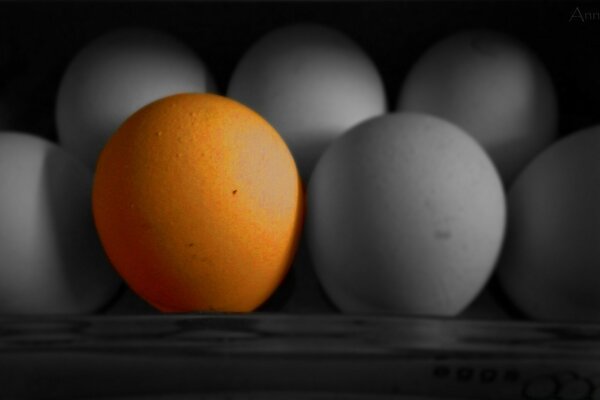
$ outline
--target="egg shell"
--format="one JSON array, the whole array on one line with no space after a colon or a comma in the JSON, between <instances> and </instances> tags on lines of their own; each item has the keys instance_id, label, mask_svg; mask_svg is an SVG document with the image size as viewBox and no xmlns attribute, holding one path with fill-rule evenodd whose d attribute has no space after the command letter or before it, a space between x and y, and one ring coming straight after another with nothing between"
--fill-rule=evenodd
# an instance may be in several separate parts
<instances>
[{"instance_id":1,"label":"egg shell","mask_svg":"<svg viewBox=\"0 0 600 400\"><path fill-rule=\"evenodd\" d=\"M430 113L455 123L472 135L487 151L496 165L505 183L509 185L526 164L553 141L557 135L558 117L556 94L552 81L545 67L534 53L516 39L499 32L480 30L472 30L458 33L444 39L432 46L416 62L407 76L400 92L397 108L403 110Z\"/></svg>"},{"instance_id":2,"label":"egg shell","mask_svg":"<svg viewBox=\"0 0 600 400\"><path fill-rule=\"evenodd\" d=\"M306 180L320 156L330 142L352 126L368 118L381 114L386 111L386 99L382 80L376 67L370 58L356 43L339 31L319 25L301 24L279 28L265 35L247 51L235 69L228 88L227 95L247 105L259 113L270 122L285 140L295 158L302 177Z\"/></svg>"},{"instance_id":3,"label":"egg shell","mask_svg":"<svg viewBox=\"0 0 600 400\"><path fill-rule=\"evenodd\" d=\"M281 137L260 115L236 101L221 96L205 94L181 94L161 99L144 107L132 115L111 138L101 154L96 171L93 194L94 216L101 240L111 261L133 291L160 310L167 312L206 311L237 312L252 311L268 299L284 278L294 257L303 220L304 196L300 179L293 158Z\"/></svg>"},{"instance_id":4,"label":"egg shell","mask_svg":"<svg viewBox=\"0 0 600 400\"><path fill-rule=\"evenodd\" d=\"M205 92L214 90L213 78L202 60L186 45L167 33L141 28L122 28L104 34L87 45L74 57L61 79L56 102L56 122L59 141L64 147L84 161L90 168L94 168L99 154L107 140L130 114L150 102L169 95L184 92Z\"/></svg>"},{"instance_id":5,"label":"egg shell","mask_svg":"<svg viewBox=\"0 0 600 400\"><path fill-rule=\"evenodd\" d=\"M0 314L77 314L95 312L109 302L122 282L105 257L93 223L91 205L92 173L78 160L53 143L33 135L17 132L0 132L0 269Z\"/></svg>"},{"instance_id":6,"label":"egg shell","mask_svg":"<svg viewBox=\"0 0 600 400\"><path fill-rule=\"evenodd\" d=\"M309 183L306 227L310 252L319 278L329 296L342 311L353 313L388 313L408 315L453 316L463 310L479 293L492 273L503 237L505 224L505 197L498 173L484 150L466 133L454 125L432 116L412 113L396 113L372 119L355 127L332 144L320 160Z\"/></svg>"},{"instance_id":7,"label":"egg shell","mask_svg":"<svg viewBox=\"0 0 600 400\"><path fill-rule=\"evenodd\" d=\"M539 155L520 175L509 192L508 201L509 220L507 238L498 272L499 280L505 292L518 308L531 317L542 320L563 321L600 321L600 248L599 244L600 226L600 126L594 126L567 136Z\"/></svg>"}]
</instances>

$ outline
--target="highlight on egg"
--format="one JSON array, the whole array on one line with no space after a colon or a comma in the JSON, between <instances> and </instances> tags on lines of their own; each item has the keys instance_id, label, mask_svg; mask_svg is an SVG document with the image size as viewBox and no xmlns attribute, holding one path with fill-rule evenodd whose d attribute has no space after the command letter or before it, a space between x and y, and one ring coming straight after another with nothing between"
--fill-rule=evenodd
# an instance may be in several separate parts
<instances>
[{"instance_id":1,"label":"highlight on egg","mask_svg":"<svg viewBox=\"0 0 600 400\"><path fill-rule=\"evenodd\" d=\"M321 283L333 302L344 312L430 316L454 316L463 310L479 294L493 272L503 239L505 227L505 196L499 176L489 156L474 139L457 126L433 116L414 113L396 113L370 119L353 128L333 143L320 159L308 186L306 232L311 256Z\"/></svg>"},{"instance_id":2,"label":"highlight on egg","mask_svg":"<svg viewBox=\"0 0 600 400\"><path fill-rule=\"evenodd\" d=\"M379 72L367 53L355 42L343 33L328 27L312 24L299 24L281 27L268 33L254 44L244 55L236 67L229 84L227 95L254 109L274 126L286 142L295 158L302 177L307 180L319 157L331 142L352 126L366 119L382 114L387 110L385 90Z\"/></svg>"},{"instance_id":3,"label":"highlight on egg","mask_svg":"<svg viewBox=\"0 0 600 400\"><path fill-rule=\"evenodd\" d=\"M122 282L104 254L94 226L91 207L92 174L84 164L55 144L38 136L15 131L5 131L0 133L0 223L0 314L85 314L98 311L114 297Z\"/></svg>"},{"instance_id":4,"label":"highlight on egg","mask_svg":"<svg viewBox=\"0 0 600 400\"><path fill-rule=\"evenodd\" d=\"M485 30L470 30L459 32L443 39L429 48L415 63L406 77L400 92L397 106L398 110L429 113L451 121L473 136L487 151L496 165L505 184L509 186L516 176L535 156L552 143L558 132L558 109L555 89L548 71L536 54L515 38L500 32Z\"/></svg>"},{"instance_id":5,"label":"highlight on egg","mask_svg":"<svg viewBox=\"0 0 600 400\"><path fill-rule=\"evenodd\" d=\"M600 247L598 243L600 235L600 185L600 126L593 126L568 135L550 147L532 161L516 180L508 195L508 229L505 247L498 270L498 279L505 293L515 306L529 317L545 321L600 322Z\"/></svg>"},{"instance_id":6,"label":"highlight on egg","mask_svg":"<svg viewBox=\"0 0 600 400\"><path fill-rule=\"evenodd\" d=\"M189 46L168 33L145 28L123 28L107 32L86 45L73 59L61 79L56 102L56 125L59 141L65 148L85 162L93 170L99 154L108 139L128 116L146 104L168 95L185 92L207 92L215 90L213 78L205 63Z\"/></svg>"},{"instance_id":7,"label":"highlight on egg","mask_svg":"<svg viewBox=\"0 0 600 400\"><path fill-rule=\"evenodd\" d=\"M93 201L94 218L102 243L113 265L134 292L161 311L170 312L202 311L245 312L254 310L266 301L280 284L288 271L296 250L303 221L304 199L301 181L292 155L275 129L257 113L240 103L222 96L196 93L169 96L151 103L131 115L111 138L100 155L94 180Z\"/></svg>"}]
</instances>

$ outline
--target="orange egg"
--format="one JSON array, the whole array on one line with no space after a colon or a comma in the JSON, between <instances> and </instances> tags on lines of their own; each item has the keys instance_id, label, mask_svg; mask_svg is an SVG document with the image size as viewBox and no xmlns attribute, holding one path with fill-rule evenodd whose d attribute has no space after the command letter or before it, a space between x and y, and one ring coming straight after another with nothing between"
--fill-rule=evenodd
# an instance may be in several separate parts
<instances>
[{"instance_id":1,"label":"orange egg","mask_svg":"<svg viewBox=\"0 0 600 400\"><path fill-rule=\"evenodd\" d=\"M234 100L211 94L180 94L161 99L144 107L129 117L107 143L98 160L93 191L93 208L96 225L103 245L113 265L133 290L152 305L165 312L210 311L245 312L254 310L272 294L286 274L294 256L301 230L304 204L302 186L294 160L282 138L260 115Z\"/></svg>"}]
</instances>

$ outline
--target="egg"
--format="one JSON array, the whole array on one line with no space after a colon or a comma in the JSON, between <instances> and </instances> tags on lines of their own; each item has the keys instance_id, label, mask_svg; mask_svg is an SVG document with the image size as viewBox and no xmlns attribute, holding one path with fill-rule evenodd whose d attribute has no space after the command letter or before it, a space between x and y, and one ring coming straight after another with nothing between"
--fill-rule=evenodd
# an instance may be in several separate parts
<instances>
[{"instance_id":1,"label":"egg","mask_svg":"<svg viewBox=\"0 0 600 400\"><path fill-rule=\"evenodd\" d=\"M473 136L487 151L496 165L505 184L509 185L524 166L555 139L557 133L558 117L556 94L551 78L545 67L535 54L516 39L499 32L480 30L471 30L457 33L435 44L419 58L408 74L399 95L397 109L402 110L428 113L441 117L457 124Z\"/></svg>"},{"instance_id":2,"label":"egg","mask_svg":"<svg viewBox=\"0 0 600 400\"><path fill-rule=\"evenodd\" d=\"M100 244L93 222L91 206L92 173L78 160L53 143L31 134L4 131L0 133L0 228L0 314L79 314L95 312L109 302L116 293L122 282L108 262Z\"/></svg>"},{"instance_id":3,"label":"egg","mask_svg":"<svg viewBox=\"0 0 600 400\"><path fill-rule=\"evenodd\" d=\"M60 82L56 103L56 126L59 140L62 145L93 169L99 154L109 137L130 114L150 102L171 94L186 92L205 92L214 90L213 79L204 62L186 45L167 33L141 28L123 28L106 33L85 46L71 61Z\"/></svg>"},{"instance_id":4,"label":"egg","mask_svg":"<svg viewBox=\"0 0 600 400\"><path fill-rule=\"evenodd\" d=\"M330 142L356 123L386 112L386 99L382 80L376 67L367 54L351 39L339 31L324 26L308 24L300 24L282 27L271 32L256 42L245 54L234 71L227 91L227 95L245 104L259 113L273 125L287 143L296 161L302 177L307 180L319 157Z\"/></svg>"},{"instance_id":5,"label":"egg","mask_svg":"<svg viewBox=\"0 0 600 400\"><path fill-rule=\"evenodd\" d=\"M99 157L93 188L93 211L100 238L112 263L134 292L158 309L167 312L203 311L240 312L252 311L268 299L284 278L294 257L303 220L304 201L301 181L291 153L277 132L258 114L240 103L222 96L207 94L180 94L161 99L144 107L129 117L110 139Z\"/></svg>"},{"instance_id":6,"label":"egg","mask_svg":"<svg viewBox=\"0 0 600 400\"><path fill-rule=\"evenodd\" d=\"M482 290L493 271L503 238L505 226L505 196L499 176L489 157L479 144L460 128L446 121L429 115L414 113L395 113L374 118L359 124L334 142L319 160L308 186L306 231L311 256L321 283L333 302L344 312L433 316L454 316L464 309Z\"/></svg>"},{"instance_id":7,"label":"egg","mask_svg":"<svg viewBox=\"0 0 600 400\"><path fill-rule=\"evenodd\" d=\"M600 158L600 126L595 126L577 132L565 137L534 159L516 180L508 195L508 230L506 244L498 271L498 278L504 291L517 307L527 315L540 320L565 321L600 321L600 247L597 242L600 237Z\"/></svg>"}]
</instances>

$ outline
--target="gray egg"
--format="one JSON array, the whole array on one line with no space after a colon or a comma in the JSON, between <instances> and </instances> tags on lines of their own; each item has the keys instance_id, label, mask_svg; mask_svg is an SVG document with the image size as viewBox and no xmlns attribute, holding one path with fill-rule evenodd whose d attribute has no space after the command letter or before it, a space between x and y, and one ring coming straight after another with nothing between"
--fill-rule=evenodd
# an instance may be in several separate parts
<instances>
[{"instance_id":1,"label":"gray egg","mask_svg":"<svg viewBox=\"0 0 600 400\"><path fill-rule=\"evenodd\" d=\"M477 142L457 126L433 116L413 113L396 113L371 119L355 127L334 142L319 161L308 186L306 231L310 252L319 279L328 295L341 310L351 313L387 313L405 315L454 316L463 310L483 289L494 269L503 239L505 227L505 196L499 176L489 157Z\"/></svg>"},{"instance_id":2,"label":"gray egg","mask_svg":"<svg viewBox=\"0 0 600 400\"><path fill-rule=\"evenodd\" d=\"M567 136L535 158L519 176L510 190L508 197L508 208L509 216L506 243L498 270L499 281L509 298L526 314L537 319L555 321L600 321L600 208L600 126L595 126Z\"/></svg>"},{"instance_id":3,"label":"gray egg","mask_svg":"<svg viewBox=\"0 0 600 400\"><path fill-rule=\"evenodd\" d=\"M110 264L101 246L92 217L91 196L93 175L84 164L55 144L36 136L17 132L0 132L0 314L82 314L99 310L115 295L122 281Z\"/></svg>"},{"instance_id":4,"label":"gray egg","mask_svg":"<svg viewBox=\"0 0 600 400\"><path fill-rule=\"evenodd\" d=\"M59 140L63 146L93 169L100 153L107 141L128 116L150 102L169 95L186 92L206 92L214 89L213 79L204 63L191 49L174 37L162 32L146 29L130 29L113 30L91 42L76 55L65 72L60 83L56 104L56 121Z\"/></svg>"},{"instance_id":5,"label":"gray egg","mask_svg":"<svg viewBox=\"0 0 600 400\"><path fill-rule=\"evenodd\" d=\"M504 182L509 185L526 164L553 141L558 132L558 116L556 94L552 81L545 67L535 54L516 39L498 32L473 30L461 32L446 38L429 48L414 65L406 78L399 97L398 110L412 111L432 114L453 122L470 134L485 148L496 165Z\"/></svg>"},{"instance_id":6,"label":"gray egg","mask_svg":"<svg viewBox=\"0 0 600 400\"><path fill-rule=\"evenodd\" d=\"M379 72L370 58L354 41L336 30L318 25L293 25L281 28L269 33L250 48L236 67L230 82L227 95L245 104L256 111L269 121L285 140L295 159L302 177L307 180L319 157L330 143L350 127L368 118L384 113L386 109L385 91Z\"/></svg>"}]
</instances>

